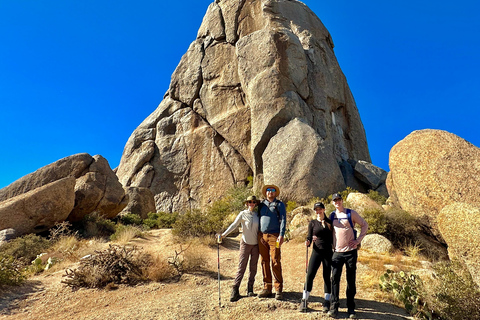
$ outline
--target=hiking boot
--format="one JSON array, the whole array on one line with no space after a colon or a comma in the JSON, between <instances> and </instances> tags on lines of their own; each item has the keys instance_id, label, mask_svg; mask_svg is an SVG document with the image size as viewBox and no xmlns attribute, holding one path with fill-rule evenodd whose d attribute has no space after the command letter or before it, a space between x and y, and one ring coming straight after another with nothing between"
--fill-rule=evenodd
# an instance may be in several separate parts
<instances>
[{"instance_id":1,"label":"hiking boot","mask_svg":"<svg viewBox=\"0 0 480 320\"><path fill-rule=\"evenodd\" d=\"M328 316L333 318L337 318L338 314L338 309L332 309L328 311Z\"/></svg>"},{"instance_id":2,"label":"hiking boot","mask_svg":"<svg viewBox=\"0 0 480 320\"><path fill-rule=\"evenodd\" d=\"M258 295L259 298L264 298L271 297L272 293L272 291L267 289L263 289Z\"/></svg>"},{"instance_id":3,"label":"hiking boot","mask_svg":"<svg viewBox=\"0 0 480 320\"><path fill-rule=\"evenodd\" d=\"M356 318L356 314L355 311L351 310L353 311L348 311L348 314L350 319L354 319Z\"/></svg>"},{"instance_id":4,"label":"hiking boot","mask_svg":"<svg viewBox=\"0 0 480 320\"><path fill-rule=\"evenodd\" d=\"M325 300L323 304L323 308L322 309L323 313L327 313L329 311L330 307L330 305L331 305L329 300Z\"/></svg>"},{"instance_id":5,"label":"hiking boot","mask_svg":"<svg viewBox=\"0 0 480 320\"><path fill-rule=\"evenodd\" d=\"M278 291L277 293L276 291L275 299L278 300L283 300L283 295L282 291Z\"/></svg>"},{"instance_id":6,"label":"hiking boot","mask_svg":"<svg viewBox=\"0 0 480 320\"><path fill-rule=\"evenodd\" d=\"M255 296L254 292L253 291L253 286L248 286L247 289L247 296L250 297Z\"/></svg>"},{"instance_id":7,"label":"hiking boot","mask_svg":"<svg viewBox=\"0 0 480 320\"><path fill-rule=\"evenodd\" d=\"M235 286L233 287L232 288L232 293L231 291L230 301L233 302L234 302L240 299L239 288Z\"/></svg>"},{"instance_id":8,"label":"hiking boot","mask_svg":"<svg viewBox=\"0 0 480 320\"><path fill-rule=\"evenodd\" d=\"M308 307L307 306L307 301L306 299L302 299L298 309L299 311L304 313L307 312Z\"/></svg>"}]
</instances>

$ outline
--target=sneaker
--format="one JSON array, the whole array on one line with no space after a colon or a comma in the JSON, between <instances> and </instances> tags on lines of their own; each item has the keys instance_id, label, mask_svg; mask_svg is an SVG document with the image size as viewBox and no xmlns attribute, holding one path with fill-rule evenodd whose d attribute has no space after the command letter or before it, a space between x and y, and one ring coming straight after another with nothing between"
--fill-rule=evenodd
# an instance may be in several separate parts
<instances>
[{"instance_id":1,"label":"sneaker","mask_svg":"<svg viewBox=\"0 0 480 320\"><path fill-rule=\"evenodd\" d=\"M356 317L356 313L353 311L348 311L349 317L351 319L355 319Z\"/></svg>"},{"instance_id":2,"label":"sneaker","mask_svg":"<svg viewBox=\"0 0 480 320\"><path fill-rule=\"evenodd\" d=\"M280 290L279 292L276 292L275 299L278 300L283 300L283 294Z\"/></svg>"},{"instance_id":3,"label":"sneaker","mask_svg":"<svg viewBox=\"0 0 480 320\"><path fill-rule=\"evenodd\" d=\"M264 298L271 297L272 293L272 291L271 290L263 289L258 295L259 298Z\"/></svg>"},{"instance_id":4,"label":"sneaker","mask_svg":"<svg viewBox=\"0 0 480 320\"><path fill-rule=\"evenodd\" d=\"M233 287L232 288L232 293L231 291L230 301L233 302L238 301L240 298L241 297L239 293L239 288L235 286Z\"/></svg>"},{"instance_id":5,"label":"sneaker","mask_svg":"<svg viewBox=\"0 0 480 320\"><path fill-rule=\"evenodd\" d=\"M307 306L307 301L306 299L302 299L298 309L298 311L303 312L307 312L308 307Z\"/></svg>"},{"instance_id":6,"label":"sneaker","mask_svg":"<svg viewBox=\"0 0 480 320\"><path fill-rule=\"evenodd\" d=\"M336 318L338 315L338 309L332 309L328 311L328 316L334 318Z\"/></svg>"},{"instance_id":7,"label":"sneaker","mask_svg":"<svg viewBox=\"0 0 480 320\"><path fill-rule=\"evenodd\" d=\"M323 313L327 313L329 311L330 307L330 305L331 305L329 300L325 300L323 304L323 308L322 309Z\"/></svg>"},{"instance_id":8,"label":"sneaker","mask_svg":"<svg viewBox=\"0 0 480 320\"><path fill-rule=\"evenodd\" d=\"M255 295L253 291L253 286L248 286L247 289L247 296L250 297L256 296Z\"/></svg>"}]
</instances>

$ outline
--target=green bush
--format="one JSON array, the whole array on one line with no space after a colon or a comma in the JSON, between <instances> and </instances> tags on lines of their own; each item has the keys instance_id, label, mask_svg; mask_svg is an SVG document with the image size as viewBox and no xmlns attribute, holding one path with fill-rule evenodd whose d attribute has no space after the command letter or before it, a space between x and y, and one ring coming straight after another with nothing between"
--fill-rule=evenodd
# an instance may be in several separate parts
<instances>
[{"instance_id":1,"label":"green bush","mask_svg":"<svg viewBox=\"0 0 480 320\"><path fill-rule=\"evenodd\" d=\"M380 277L380 288L384 291L392 293L396 299L403 303L405 308L410 314L415 316L420 319L432 319L432 314L428 311L429 309L423 299L425 293L423 283L419 277L415 274L402 271L398 272L395 272L391 270L387 270L385 274Z\"/></svg>"},{"instance_id":2,"label":"green bush","mask_svg":"<svg viewBox=\"0 0 480 320\"><path fill-rule=\"evenodd\" d=\"M363 211L362 217L365 219L369 226L368 231L369 235L371 233L382 234L386 231L387 227L386 217L384 212L382 211L384 210L376 209L367 209Z\"/></svg>"},{"instance_id":3,"label":"green bush","mask_svg":"<svg viewBox=\"0 0 480 320\"><path fill-rule=\"evenodd\" d=\"M397 208L393 208L385 211L386 225L386 229L383 235L389 239L395 247L399 248L409 243L416 238L416 235L419 231L415 217L411 216L408 212Z\"/></svg>"},{"instance_id":4,"label":"green bush","mask_svg":"<svg viewBox=\"0 0 480 320\"><path fill-rule=\"evenodd\" d=\"M157 223L157 228L172 228L179 215L178 214L177 212L169 213L163 212L160 212L156 213L149 213L148 215L148 219L146 220L156 217ZM146 222L147 221L143 222L146 223Z\"/></svg>"},{"instance_id":5,"label":"green bush","mask_svg":"<svg viewBox=\"0 0 480 320\"><path fill-rule=\"evenodd\" d=\"M294 201L287 201L286 206L286 212L289 213L291 212L298 207L297 203Z\"/></svg>"},{"instance_id":6,"label":"green bush","mask_svg":"<svg viewBox=\"0 0 480 320\"><path fill-rule=\"evenodd\" d=\"M378 193L377 191L369 190L368 194L367 194L369 198L373 200L379 204L380 205L384 205L386 202L387 198L384 196Z\"/></svg>"},{"instance_id":7,"label":"green bush","mask_svg":"<svg viewBox=\"0 0 480 320\"><path fill-rule=\"evenodd\" d=\"M456 260L451 262L441 262L434 265L435 284L434 289L434 299L428 302L434 310L438 313L441 319L461 320L464 319L480 319L480 293L479 289L476 285L466 267Z\"/></svg>"},{"instance_id":8,"label":"green bush","mask_svg":"<svg viewBox=\"0 0 480 320\"><path fill-rule=\"evenodd\" d=\"M119 219L120 222L124 225L140 225L143 223L143 219L137 214L127 213L129 214L122 215Z\"/></svg>"},{"instance_id":9,"label":"green bush","mask_svg":"<svg viewBox=\"0 0 480 320\"><path fill-rule=\"evenodd\" d=\"M99 214L95 212L87 215L79 222L75 224L76 228L79 229L81 235L86 238L97 237L107 238L111 236L116 230L116 224L111 220L106 219Z\"/></svg>"},{"instance_id":10,"label":"green bush","mask_svg":"<svg viewBox=\"0 0 480 320\"><path fill-rule=\"evenodd\" d=\"M8 256L12 256L16 260L23 266L28 266L37 256L39 254L46 251L51 245L50 241L40 236L33 234L29 234L24 236L16 238L4 244L0 248L0 254Z\"/></svg>"},{"instance_id":11,"label":"green bush","mask_svg":"<svg viewBox=\"0 0 480 320\"><path fill-rule=\"evenodd\" d=\"M25 277L22 271L22 268L18 262L14 257L10 255L0 254L0 286L5 285L17 285L21 283L25 278Z\"/></svg>"}]
</instances>

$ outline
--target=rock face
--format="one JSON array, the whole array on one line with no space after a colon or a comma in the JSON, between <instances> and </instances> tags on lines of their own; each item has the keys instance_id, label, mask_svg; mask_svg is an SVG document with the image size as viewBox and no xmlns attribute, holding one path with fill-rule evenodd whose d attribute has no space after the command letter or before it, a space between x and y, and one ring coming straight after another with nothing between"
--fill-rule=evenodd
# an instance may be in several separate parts
<instances>
[{"instance_id":1,"label":"rock face","mask_svg":"<svg viewBox=\"0 0 480 320\"><path fill-rule=\"evenodd\" d=\"M22 235L28 233L45 231L54 226L56 222L65 220L73 209L75 202L75 177L66 177L40 187L9 199L0 203L0 229L6 229L10 228L15 230L15 236Z\"/></svg>"},{"instance_id":2,"label":"rock face","mask_svg":"<svg viewBox=\"0 0 480 320\"><path fill-rule=\"evenodd\" d=\"M114 172L110 168L108 162L102 157L98 155L93 157L85 153L67 157L41 168L34 172L25 176L6 187L0 190L0 220L5 222L0 225L0 230L6 228L16 229L17 235L34 232L40 232L52 227L55 223L67 220L76 221L95 211L107 218L115 217L127 204L128 199L125 195L123 188Z\"/></svg>"},{"instance_id":3,"label":"rock face","mask_svg":"<svg viewBox=\"0 0 480 320\"><path fill-rule=\"evenodd\" d=\"M148 217L148 213L156 212L154 196L150 189L146 188L138 187L127 187L125 191L128 196L129 201L127 205L120 214L121 215L129 213L139 215L142 219L146 219Z\"/></svg>"},{"instance_id":4,"label":"rock face","mask_svg":"<svg viewBox=\"0 0 480 320\"><path fill-rule=\"evenodd\" d=\"M443 242L442 238L438 231L436 220L438 214L445 206L455 202L462 202L477 206L480 205L480 149L461 138L449 132L437 130L422 130L413 132L393 147L390 152L389 165L391 170L387 179L387 187L394 204L414 215L421 218L421 222L432 231L433 235Z\"/></svg>"},{"instance_id":5,"label":"rock face","mask_svg":"<svg viewBox=\"0 0 480 320\"><path fill-rule=\"evenodd\" d=\"M389 253L393 251L393 246L391 242L385 237L381 235L377 234L367 234L362 241L361 247L362 249L366 249L372 252L383 253Z\"/></svg>"},{"instance_id":6,"label":"rock face","mask_svg":"<svg viewBox=\"0 0 480 320\"><path fill-rule=\"evenodd\" d=\"M134 131L126 144L117 174L123 186L148 187L155 196L157 211L181 211L192 208L199 208L220 197L225 190L237 184L247 183L247 176L253 176L256 189L266 183L273 183L282 188L282 194L292 200L301 201L317 196L322 197L360 181L353 176L353 170L343 170L359 160L370 161L364 129L352 95L334 54L331 36L316 15L301 2L278 0L219 0L210 5L197 35L172 75L170 86L158 108Z\"/></svg>"},{"instance_id":7,"label":"rock face","mask_svg":"<svg viewBox=\"0 0 480 320\"><path fill-rule=\"evenodd\" d=\"M455 202L443 208L437 216L437 220L439 229L448 246L449 258L457 258L465 264L476 284L480 287L480 249L478 245L480 242L480 228L477 227L480 223L480 206L473 206L465 203Z\"/></svg>"}]
</instances>

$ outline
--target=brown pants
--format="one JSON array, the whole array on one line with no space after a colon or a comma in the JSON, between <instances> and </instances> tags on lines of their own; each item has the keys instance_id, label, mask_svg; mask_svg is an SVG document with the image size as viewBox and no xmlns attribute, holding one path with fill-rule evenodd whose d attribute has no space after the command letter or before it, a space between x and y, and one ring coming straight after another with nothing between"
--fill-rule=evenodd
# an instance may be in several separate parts
<instances>
[{"instance_id":1,"label":"brown pants","mask_svg":"<svg viewBox=\"0 0 480 320\"><path fill-rule=\"evenodd\" d=\"M276 292L282 292L283 288L283 280L281 262L281 253L280 248L276 248L276 241L279 235L280 234L270 234L258 232L258 237L259 253L260 253L263 276L264 289L272 291L272 273L273 271L274 283ZM270 259L271 261L271 268L270 265Z\"/></svg>"},{"instance_id":2,"label":"brown pants","mask_svg":"<svg viewBox=\"0 0 480 320\"><path fill-rule=\"evenodd\" d=\"M240 246L239 263L237 273L234 282L234 286L239 287L243 278L250 257L250 270L248 282L248 288L253 288L254 283L257 270L258 261L259 255L258 245L252 245L246 244L241 238L240 242Z\"/></svg>"}]
</instances>

